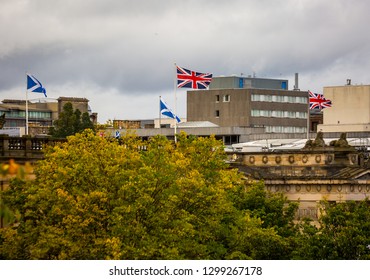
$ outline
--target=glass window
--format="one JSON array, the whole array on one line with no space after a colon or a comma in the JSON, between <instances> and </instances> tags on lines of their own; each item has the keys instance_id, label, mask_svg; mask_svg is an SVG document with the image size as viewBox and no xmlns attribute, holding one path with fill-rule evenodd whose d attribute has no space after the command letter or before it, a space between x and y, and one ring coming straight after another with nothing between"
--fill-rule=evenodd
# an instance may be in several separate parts
<instances>
[{"instance_id":1,"label":"glass window","mask_svg":"<svg viewBox=\"0 0 370 280\"><path fill-rule=\"evenodd\" d=\"M260 101L260 95L256 94L252 94L251 100L254 101Z\"/></svg>"},{"instance_id":2,"label":"glass window","mask_svg":"<svg viewBox=\"0 0 370 280\"><path fill-rule=\"evenodd\" d=\"M260 111L258 110L252 110L251 112L251 116L255 117L259 117L260 115Z\"/></svg>"}]
</instances>

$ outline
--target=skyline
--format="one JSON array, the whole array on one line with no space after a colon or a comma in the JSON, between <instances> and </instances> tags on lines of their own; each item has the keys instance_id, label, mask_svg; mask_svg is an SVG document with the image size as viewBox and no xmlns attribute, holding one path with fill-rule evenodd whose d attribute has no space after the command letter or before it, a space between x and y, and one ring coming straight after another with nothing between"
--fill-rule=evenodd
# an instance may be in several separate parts
<instances>
[{"instance_id":1,"label":"skyline","mask_svg":"<svg viewBox=\"0 0 370 280\"><path fill-rule=\"evenodd\" d=\"M355 84L370 84L370 77L367 72L370 67L370 36L367 31L367 12L370 7L370 2L364 0L350 1L309 1L243 0L220 1L202 0L174 1L54 0L1 0L0 5L0 33L3 39L0 48L0 99L25 99L26 83L26 72L36 76L46 89L50 98L57 98L61 96L87 98L93 112L98 112L98 123L104 123L109 119L148 119L157 118L159 114L159 96L163 97L171 108L176 108L179 118L186 118L186 89L177 89L177 102L174 101L175 64L195 71L212 73L214 77L225 75L254 75L258 78L289 79L289 89L293 89L295 73L299 73L299 89L322 93L323 87L345 85L348 78ZM42 94L30 95L29 99L43 99Z\"/></svg>"}]
</instances>

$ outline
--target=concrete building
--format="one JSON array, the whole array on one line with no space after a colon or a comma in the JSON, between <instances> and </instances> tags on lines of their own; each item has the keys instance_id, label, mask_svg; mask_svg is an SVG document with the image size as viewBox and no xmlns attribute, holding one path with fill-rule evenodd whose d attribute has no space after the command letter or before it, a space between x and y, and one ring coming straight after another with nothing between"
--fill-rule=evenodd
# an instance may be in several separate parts
<instances>
[{"instance_id":1,"label":"concrete building","mask_svg":"<svg viewBox=\"0 0 370 280\"><path fill-rule=\"evenodd\" d=\"M307 132L308 103L308 91L296 91L269 89L257 89L253 88L247 89L233 89L222 89L187 91L187 120L191 122L194 121L209 121L221 127L263 127L267 133L303 133Z\"/></svg>"},{"instance_id":2,"label":"concrete building","mask_svg":"<svg viewBox=\"0 0 370 280\"><path fill-rule=\"evenodd\" d=\"M370 85L352 85L350 84L343 86L336 86L324 87L323 93L326 98L332 101L332 107L323 110L323 124L318 125L318 130L325 132L370 132Z\"/></svg>"}]
</instances>

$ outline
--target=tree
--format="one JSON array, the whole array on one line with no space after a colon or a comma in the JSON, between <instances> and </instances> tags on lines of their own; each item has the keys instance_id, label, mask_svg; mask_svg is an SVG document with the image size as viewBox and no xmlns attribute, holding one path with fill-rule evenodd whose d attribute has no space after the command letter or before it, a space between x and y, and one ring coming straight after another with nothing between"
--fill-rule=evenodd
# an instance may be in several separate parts
<instances>
[{"instance_id":1,"label":"tree","mask_svg":"<svg viewBox=\"0 0 370 280\"><path fill-rule=\"evenodd\" d=\"M331 203L327 201L320 201L321 214L319 220L319 227L305 222L302 226L302 234L300 242L302 246L297 248L297 252L295 252L295 258L304 259L326 259L333 260L344 259L348 260L363 259L370 259L370 239L369 235L370 229L370 205L368 199L361 201L349 201L338 203Z\"/></svg>"},{"instance_id":2,"label":"tree","mask_svg":"<svg viewBox=\"0 0 370 280\"><path fill-rule=\"evenodd\" d=\"M235 176L235 171L219 170L224 176L212 187L204 177L204 172L193 167L196 163L184 156L182 152L176 150L172 143L162 137L156 137L147 143L145 152L137 148L144 144L132 135L122 139L123 145L118 145L118 142L95 136L91 131L74 136L70 136L67 143L50 148L44 161L40 161L35 171L36 177L34 181L15 181L5 197L8 206L19 211L21 216L18 227L6 228L2 234L3 239L0 251L4 258L39 259L101 259L112 258L135 259L147 259L210 258L210 252L217 250L211 244L215 243L214 233L219 226L219 221L230 205L226 200L225 190L231 183L223 185ZM207 149L199 150L200 154L208 153L209 145L217 144L214 139L208 142Z\"/></svg>"},{"instance_id":3,"label":"tree","mask_svg":"<svg viewBox=\"0 0 370 280\"><path fill-rule=\"evenodd\" d=\"M57 138L65 138L68 136L81 132L85 129L89 128L90 129L94 129L93 123L91 121L87 112L81 114L81 110L77 109L73 112L73 107L71 102L66 102L63 107L63 111L60 114L58 119L54 123L54 127L50 131L51 135Z\"/></svg>"},{"instance_id":4,"label":"tree","mask_svg":"<svg viewBox=\"0 0 370 280\"><path fill-rule=\"evenodd\" d=\"M233 202L234 206L243 218L250 217L248 221L254 221L257 226L246 229L240 229L238 233L239 237L234 239L244 239L244 243L241 247L244 255L250 256L254 259L290 259L293 251L297 245L296 239L299 234L299 229L295 223L295 214L299 204L289 201L280 193L273 193L266 190L263 181L256 182L247 180L244 185L237 185L229 192L230 198Z\"/></svg>"},{"instance_id":5,"label":"tree","mask_svg":"<svg viewBox=\"0 0 370 280\"><path fill-rule=\"evenodd\" d=\"M235 189L234 197L235 205L239 210L247 210L250 215L263 220L263 228L275 228L280 235L287 236L295 235L298 232L295 224L295 214L298 208L298 204L287 200L287 198L281 193L273 193L266 191L263 181L258 182L250 183L247 186L247 190L245 191L245 186L241 187Z\"/></svg>"},{"instance_id":6,"label":"tree","mask_svg":"<svg viewBox=\"0 0 370 280\"><path fill-rule=\"evenodd\" d=\"M87 113L89 112L84 112L82 115L81 120L81 124L80 131L82 131L86 129L89 129L94 130L94 125L90 118L89 114Z\"/></svg>"},{"instance_id":7,"label":"tree","mask_svg":"<svg viewBox=\"0 0 370 280\"><path fill-rule=\"evenodd\" d=\"M134 135L126 135L119 141L96 136L88 129L82 133L67 138L67 142L49 148L43 161L39 162L35 170L36 179L32 181L16 180L4 195L4 199L8 206L19 213L19 220L13 226L2 230L0 237L0 258L13 259L252 259L278 259L289 258L289 240L278 234L278 228L265 226L260 217L242 205L246 199L235 200L244 191L248 192L240 172L228 167L222 143L214 138L195 138L180 134L176 144L159 135L144 143Z\"/></svg>"}]
</instances>

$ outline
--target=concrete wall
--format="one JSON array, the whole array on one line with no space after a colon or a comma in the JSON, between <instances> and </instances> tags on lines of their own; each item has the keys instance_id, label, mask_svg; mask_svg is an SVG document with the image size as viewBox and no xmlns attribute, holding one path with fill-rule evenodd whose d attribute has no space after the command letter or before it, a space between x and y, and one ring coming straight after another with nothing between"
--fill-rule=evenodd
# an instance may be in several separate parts
<instances>
[{"instance_id":1,"label":"concrete wall","mask_svg":"<svg viewBox=\"0 0 370 280\"><path fill-rule=\"evenodd\" d=\"M332 107L323 109L323 124L318 126L318 130L322 130L324 132L357 132L361 131L370 132L370 85L348 85L346 86L342 86L324 87L323 93L326 98L332 101Z\"/></svg>"},{"instance_id":2,"label":"concrete wall","mask_svg":"<svg viewBox=\"0 0 370 280\"><path fill-rule=\"evenodd\" d=\"M249 126L250 122L250 94L247 94L246 90L226 89L222 90L215 90L193 91L187 91L187 121L209 121L220 126ZM225 96L229 96L229 101L224 101ZM219 115L215 114L218 110Z\"/></svg>"}]
</instances>

